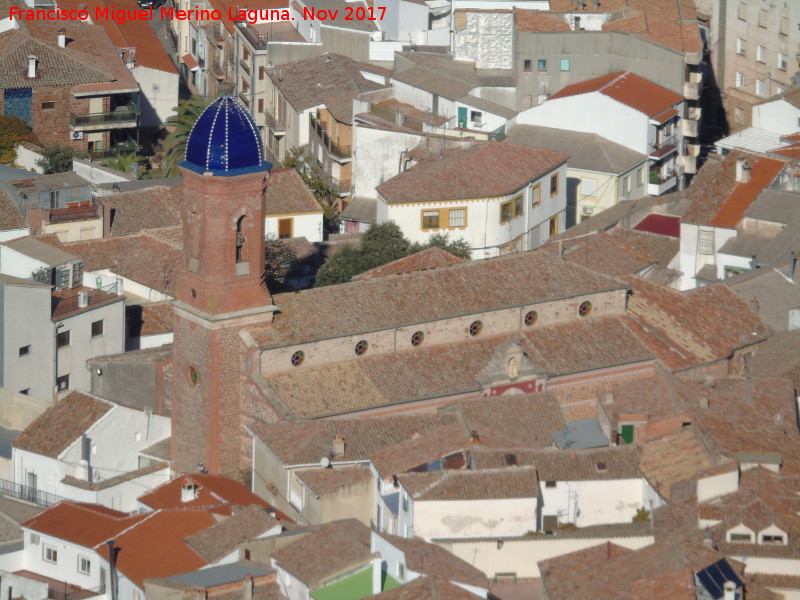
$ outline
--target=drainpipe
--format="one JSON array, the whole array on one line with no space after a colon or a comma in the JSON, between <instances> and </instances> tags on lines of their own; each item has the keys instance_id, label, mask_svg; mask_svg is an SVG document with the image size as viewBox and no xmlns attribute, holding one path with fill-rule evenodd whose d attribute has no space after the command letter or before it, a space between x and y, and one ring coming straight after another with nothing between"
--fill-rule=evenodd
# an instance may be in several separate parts
<instances>
[{"instance_id":1,"label":"drainpipe","mask_svg":"<svg viewBox=\"0 0 800 600\"><path fill-rule=\"evenodd\" d=\"M54 358L53 365L54 363L53 382L53 400L54 404L57 401L58 387L57 381L58 375L57 376L58 368L58 333L60 328L64 326L62 322L58 322L55 326L54 331Z\"/></svg>"},{"instance_id":2,"label":"drainpipe","mask_svg":"<svg viewBox=\"0 0 800 600\"><path fill-rule=\"evenodd\" d=\"M117 576L116 569L116 557L120 550L120 548L115 547L113 539L106 542L109 549L109 569L111 600L118 600Z\"/></svg>"}]
</instances>

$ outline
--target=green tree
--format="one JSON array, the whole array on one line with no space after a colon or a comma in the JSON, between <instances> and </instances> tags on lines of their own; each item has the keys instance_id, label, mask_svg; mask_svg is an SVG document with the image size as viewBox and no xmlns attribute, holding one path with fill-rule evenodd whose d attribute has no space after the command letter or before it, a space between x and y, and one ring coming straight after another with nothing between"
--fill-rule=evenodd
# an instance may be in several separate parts
<instances>
[{"instance_id":1,"label":"green tree","mask_svg":"<svg viewBox=\"0 0 800 600\"><path fill-rule=\"evenodd\" d=\"M270 236L265 239L265 279L267 286L271 289L275 289L285 282L286 277L292 267L293 263L297 260L297 255L293 247L274 236Z\"/></svg>"},{"instance_id":2,"label":"green tree","mask_svg":"<svg viewBox=\"0 0 800 600\"><path fill-rule=\"evenodd\" d=\"M140 179L147 173L148 159L139 155L131 153L122 153L114 157L106 160L103 164L107 167L129 174L130 175L132 163L137 161L138 165L136 176Z\"/></svg>"},{"instance_id":3,"label":"green tree","mask_svg":"<svg viewBox=\"0 0 800 600\"><path fill-rule=\"evenodd\" d=\"M177 114L168 118L167 122L161 125L169 132L163 143L164 159L162 165L163 177L169 177L179 175L178 166L185 156L186 144L190 132L195 123L204 110L215 98L205 98L200 95L194 95L186 100L179 100L179 104L176 109Z\"/></svg>"},{"instance_id":4,"label":"green tree","mask_svg":"<svg viewBox=\"0 0 800 600\"><path fill-rule=\"evenodd\" d=\"M467 243L462 240L450 241L447 235L433 235L427 244L412 243L405 237L397 224L390 221L379 225L372 225L362 237L359 246L345 245L325 262L318 272L315 285L318 287L351 281L352 277L358 274L433 246L440 247L469 261L470 249Z\"/></svg>"},{"instance_id":5,"label":"green tree","mask_svg":"<svg viewBox=\"0 0 800 600\"><path fill-rule=\"evenodd\" d=\"M293 168L299 173L305 184L315 197L323 209L323 225L326 232L335 233L339 231L339 216L334 204L339 197L337 192L322 179L319 169L306 160L305 147L293 147L287 153L283 161L279 164L277 168Z\"/></svg>"},{"instance_id":6,"label":"green tree","mask_svg":"<svg viewBox=\"0 0 800 600\"><path fill-rule=\"evenodd\" d=\"M68 146L61 146L54 143L44 146L41 153L43 157L37 161L37 165L42 168L45 175L72 171L73 167L73 159L76 154L73 148Z\"/></svg>"},{"instance_id":7,"label":"green tree","mask_svg":"<svg viewBox=\"0 0 800 600\"><path fill-rule=\"evenodd\" d=\"M650 512L644 507L638 508L636 514L632 518L632 522L645 522L650 520Z\"/></svg>"},{"instance_id":8,"label":"green tree","mask_svg":"<svg viewBox=\"0 0 800 600\"><path fill-rule=\"evenodd\" d=\"M18 117L10 116L0 116L0 164L13 164L16 158L16 146L23 141L27 141L38 144L38 140L26 122Z\"/></svg>"}]
</instances>

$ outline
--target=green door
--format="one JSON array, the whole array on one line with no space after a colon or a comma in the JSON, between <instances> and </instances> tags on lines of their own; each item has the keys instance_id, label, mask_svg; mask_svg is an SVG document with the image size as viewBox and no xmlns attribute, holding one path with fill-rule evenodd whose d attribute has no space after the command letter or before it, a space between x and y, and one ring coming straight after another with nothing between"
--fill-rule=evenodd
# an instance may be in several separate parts
<instances>
[{"instance_id":1,"label":"green door","mask_svg":"<svg viewBox=\"0 0 800 600\"><path fill-rule=\"evenodd\" d=\"M467 128L467 107L458 107L458 128Z\"/></svg>"},{"instance_id":2,"label":"green door","mask_svg":"<svg viewBox=\"0 0 800 600\"><path fill-rule=\"evenodd\" d=\"M632 443L634 439L634 425L623 425L621 429L621 434L623 439L626 444Z\"/></svg>"}]
</instances>

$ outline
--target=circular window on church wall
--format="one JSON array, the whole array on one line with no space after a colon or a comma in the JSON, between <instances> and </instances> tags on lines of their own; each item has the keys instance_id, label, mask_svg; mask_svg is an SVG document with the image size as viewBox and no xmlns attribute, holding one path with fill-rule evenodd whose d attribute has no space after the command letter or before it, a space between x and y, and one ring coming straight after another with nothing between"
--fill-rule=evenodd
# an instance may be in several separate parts
<instances>
[{"instance_id":1,"label":"circular window on church wall","mask_svg":"<svg viewBox=\"0 0 800 600\"><path fill-rule=\"evenodd\" d=\"M305 356L303 351L296 351L291 357L291 364L295 367L300 366L304 362Z\"/></svg>"},{"instance_id":2,"label":"circular window on church wall","mask_svg":"<svg viewBox=\"0 0 800 600\"><path fill-rule=\"evenodd\" d=\"M192 385L196 385L198 383L199 377L198 373L194 367L189 367L187 371L187 376L189 380Z\"/></svg>"},{"instance_id":3,"label":"circular window on church wall","mask_svg":"<svg viewBox=\"0 0 800 600\"><path fill-rule=\"evenodd\" d=\"M592 305L590 301L585 301L580 304L578 311L580 316L584 317L590 314L592 310Z\"/></svg>"},{"instance_id":4,"label":"circular window on church wall","mask_svg":"<svg viewBox=\"0 0 800 600\"><path fill-rule=\"evenodd\" d=\"M416 347L420 345L424 342L425 336L424 331L417 331L412 335L411 340L411 345Z\"/></svg>"},{"instance_id":5,"label":"circular window on church wall","mask_svg":"<svg viewBox=\"0 0 800 600\"><path fill-rule=\"evenodd\" d=\"M355 346L355 354L359 356L365 354L367 350L369 345L366 340L360 340Z\"/></svg>"},{"instance_id":6,"label":"circular window on church wall","mask_svg":"<svg viewBox=\"0 0 800 600\"><path fill-rule=\"evenodd\" d=\"M526 326L531 326L535 324L538 320L538 315L537 311L531 311L526 314L524 318L524 322Z\"/></svg>"},{"instance_id":7,"label":"circular window on church wall","mask_svg":"<svg viewBox=\"0 0 800 600\"><path fill-rule=\"evenodd\" d=\"M481 333L483 326L482 321L475 321L470 324L469 331L470 336L476 336Z\"/></svg>"}]
</instances>

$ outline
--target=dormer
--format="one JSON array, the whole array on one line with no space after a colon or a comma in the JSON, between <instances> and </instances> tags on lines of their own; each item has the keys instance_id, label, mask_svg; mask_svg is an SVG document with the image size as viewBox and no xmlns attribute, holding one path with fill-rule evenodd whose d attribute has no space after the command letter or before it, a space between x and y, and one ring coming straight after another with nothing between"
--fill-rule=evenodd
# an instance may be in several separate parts
<instances>
[{"instance_id":1,"label":"dormer","mask_svg":"<svg viewBox=\"0 0 800 600\"><path fill-rule=\"evenodd\" d=\"M726 541L729 543L754 543L756 538L755 532L742 523L740 523L726 531Z\"/></svg>"},{"instance_id":2,"label":"dormer","mask_svg":"<svg viewBox=\"0 0 800 600\"><path fill-rule=\"evenodd\" d=\"M758 532L758 544L777 545L788 545L788 534L774 524Z\"/></svg>"}]
</instances>

